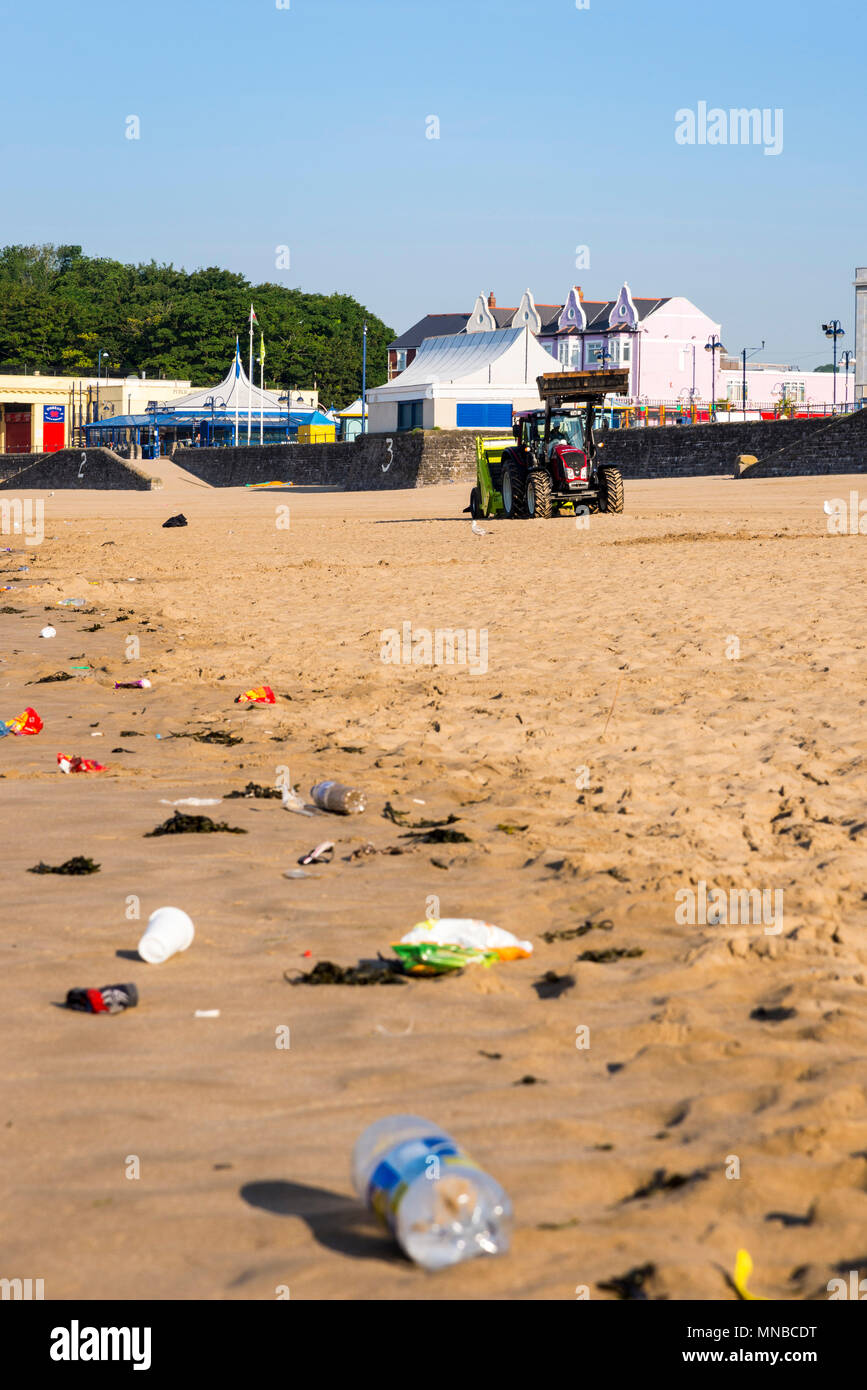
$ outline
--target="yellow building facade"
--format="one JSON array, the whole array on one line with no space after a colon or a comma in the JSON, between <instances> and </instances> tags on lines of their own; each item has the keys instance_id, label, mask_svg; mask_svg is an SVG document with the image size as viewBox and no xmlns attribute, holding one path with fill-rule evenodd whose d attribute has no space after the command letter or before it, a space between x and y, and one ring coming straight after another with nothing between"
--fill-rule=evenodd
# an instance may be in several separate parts
<instances>
[{"instance_id":1,"label":"yellow building facade","mask_svg":"<svg viewBox=\"0 0 867 1390\"><path fill-rule=\"evenodd\" d=\"M144 413L150 401L168 405L190 392L190 380L173 381L132 376L125 378L64 377L33 375L0 375L0 453L38 453L67 447L78 440L78 432L84 424L117 416Z\"/></svg>"}]
</instances>

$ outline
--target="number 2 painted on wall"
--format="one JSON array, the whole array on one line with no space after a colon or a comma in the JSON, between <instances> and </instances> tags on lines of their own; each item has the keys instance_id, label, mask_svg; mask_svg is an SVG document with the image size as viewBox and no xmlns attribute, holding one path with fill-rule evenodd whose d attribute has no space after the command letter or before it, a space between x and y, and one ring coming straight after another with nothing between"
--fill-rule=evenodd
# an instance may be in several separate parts
<instances>
[{"instance_id":1,"label":"number 2 painted on wall","mask_svg":"<svg viewBox=\"0 0 867 1390\"><path fill-rule=\"evenodd\" d=\"M389 463L382 465L382 471L387 472L393 461L393 439L388 437L386 444L389 454Z\"/></svg>"},{"instance_id":2,"label":"number 2 painted on wall","mask_svg":"<svg viewBox=\"0 0 867 1390\"><path fill-rule=\"evenodd\" d=\"M78 475L77 475L79 479L83 477L83 473L85 465L87 458L86 452L81 452L81 461Z\"/></svg>"}]
</instances>

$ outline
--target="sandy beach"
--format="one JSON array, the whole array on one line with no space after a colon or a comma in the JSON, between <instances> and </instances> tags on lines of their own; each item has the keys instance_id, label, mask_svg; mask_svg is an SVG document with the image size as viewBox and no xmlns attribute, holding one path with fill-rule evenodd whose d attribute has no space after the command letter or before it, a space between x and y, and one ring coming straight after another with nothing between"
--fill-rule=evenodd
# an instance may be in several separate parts
<instances>
[{"instance_id":1,"label":"sandy beach","mask_svg":"<svg viewBox=\"0 0 867 1390\"><path fill-rule=\"evenodd\" d=\"M651 1298L735 1299L729 1279L739 1247L753 1256L752 1291L777 1300L823 1298L835 1273L867 1267L865 660L864 537L828 535L822 500L847 496L859 478L627 482L625 515L535 522L486 521L484 537L471 533L464 485L381 493L211 490L160 464L166 486L152 493L57 492L45 499L43 544L6 534L0 612L0 718L33 706L45 722L41 735L0 740L3 817L3 1209L4 1272L45 1280L46 1299L236 1299L435 1300L614 1298L602 1285L646 1264ZM451 1132L510 1192L516 1210L512 1253L429 1276L403 1258L352 1194L348 1164L355 1137L378 1116L421 1113ZM348 966L377 955L424 917L433 896L442 916L484 918L534 942L533 958L390 987L291 986L285 977L325 959ZM368 811L353 818L289 816L275 799L225 799L206 813L248 833L145 838L182 800L275 783L283 768L306 797L313 782L332 777L369 791ZM677 905L700 887L781 893L782 917L769 924L679 922ZM472 666L382 662L383 632L471 630L486 658ZM167 903L183 908L197 925L193 947L159 967L140 962L135 947L149 913ZM141 1005L116 1017L94 1017L59 1008L69 987L135 981ZM400 820L457 818L460 843L424 844L382 813L388 802ZM292 881L283 875L319 840L334 839L335 859ZM102 866L88 877L30 874L79 854ZM62 776L57 753L100 759L105 773ZM249 709L234 697L265 682L279 695L275 706ZM174 737L211 731L243 739L230 747ZM152 690L114 690L114 682L143 677ZM565 978L559 992L536 988L548 971ZM628 953L614 960L578 960L585 951ZM161 529L180 510L188 527ZM59 671L73 680L32 684Z\"/></svg>"}]
</instances>

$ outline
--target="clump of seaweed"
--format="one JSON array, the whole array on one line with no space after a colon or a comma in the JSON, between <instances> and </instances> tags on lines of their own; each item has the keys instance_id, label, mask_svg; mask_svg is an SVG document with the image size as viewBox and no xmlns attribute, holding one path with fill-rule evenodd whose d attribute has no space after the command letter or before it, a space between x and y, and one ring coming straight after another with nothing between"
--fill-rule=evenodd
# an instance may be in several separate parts
<instances>
[{"instance_id":1,"label":"clump of seaweed","mask_svg":"<svg viewBox=\"0 0 867 1390\"><path fill-rule=\"evenodd\" d=\"M344 967L326 960L318 961L310 972L300 972L293 977L284 971L284 980L293 985L303 984L318 985L331 984L360 986L386 984L406 984L406 980L401 963L397 961L393 962L380 957L375 960L362 961L356 966Z\"/></svg>"},{"instance_id":2,"label":"clump of seaweed","mask_svg":"<svg viewBox=\"0 0 867 1390\"><path fill-rule=\"evenodd\" d=\"M237 790L226 793L224 799L244 799L249 798L282 800L282 792L281 788L267 787L250 781L243 790Z\"/></svg>"},{"instance_id":3,"label":"clump of seaweed","mask_svg":"<svg viewBox=\"0 0 867 1390\"><path fill-rule=\"evenodd\" d=\"M26 870L31 873L42 874L85 875L99 872L101 866L88 857L76 856L57 866L50 866L41 861L38 865Z\"/></svg>"},{"instance_id":4,"label":"clump of seaweed","mask_svg":"<svg viewBox=\"0 0 867 1390\"><path fill-rule=\"evenodd\" d=\"M210 817L203 815L190 815L175 811L172 817L145 834L146 838L178 834L201 833L227 833L244 834L248 833L244 828L231 827L225 822L214 822Z\"/></svg>"}]
</instances>

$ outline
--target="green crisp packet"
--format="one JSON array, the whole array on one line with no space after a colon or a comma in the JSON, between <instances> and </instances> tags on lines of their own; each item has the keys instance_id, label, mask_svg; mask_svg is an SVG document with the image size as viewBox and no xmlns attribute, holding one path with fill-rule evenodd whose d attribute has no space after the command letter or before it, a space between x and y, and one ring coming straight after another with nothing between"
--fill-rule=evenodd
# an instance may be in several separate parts
<instances>
[{"instance_id":1,"label":"green crisp packet","mask_svg":"<svg viewBox=\"0 0 867 1390\"><path fill-rule=\"evenodd\" d=\"M488 967L499 959L497 952L430 942L412 944L392 943L392 948L399 957L407 973L421 975L439 974L459 970L470 964L480 963Z\"/></svg>"}]
</instances>

